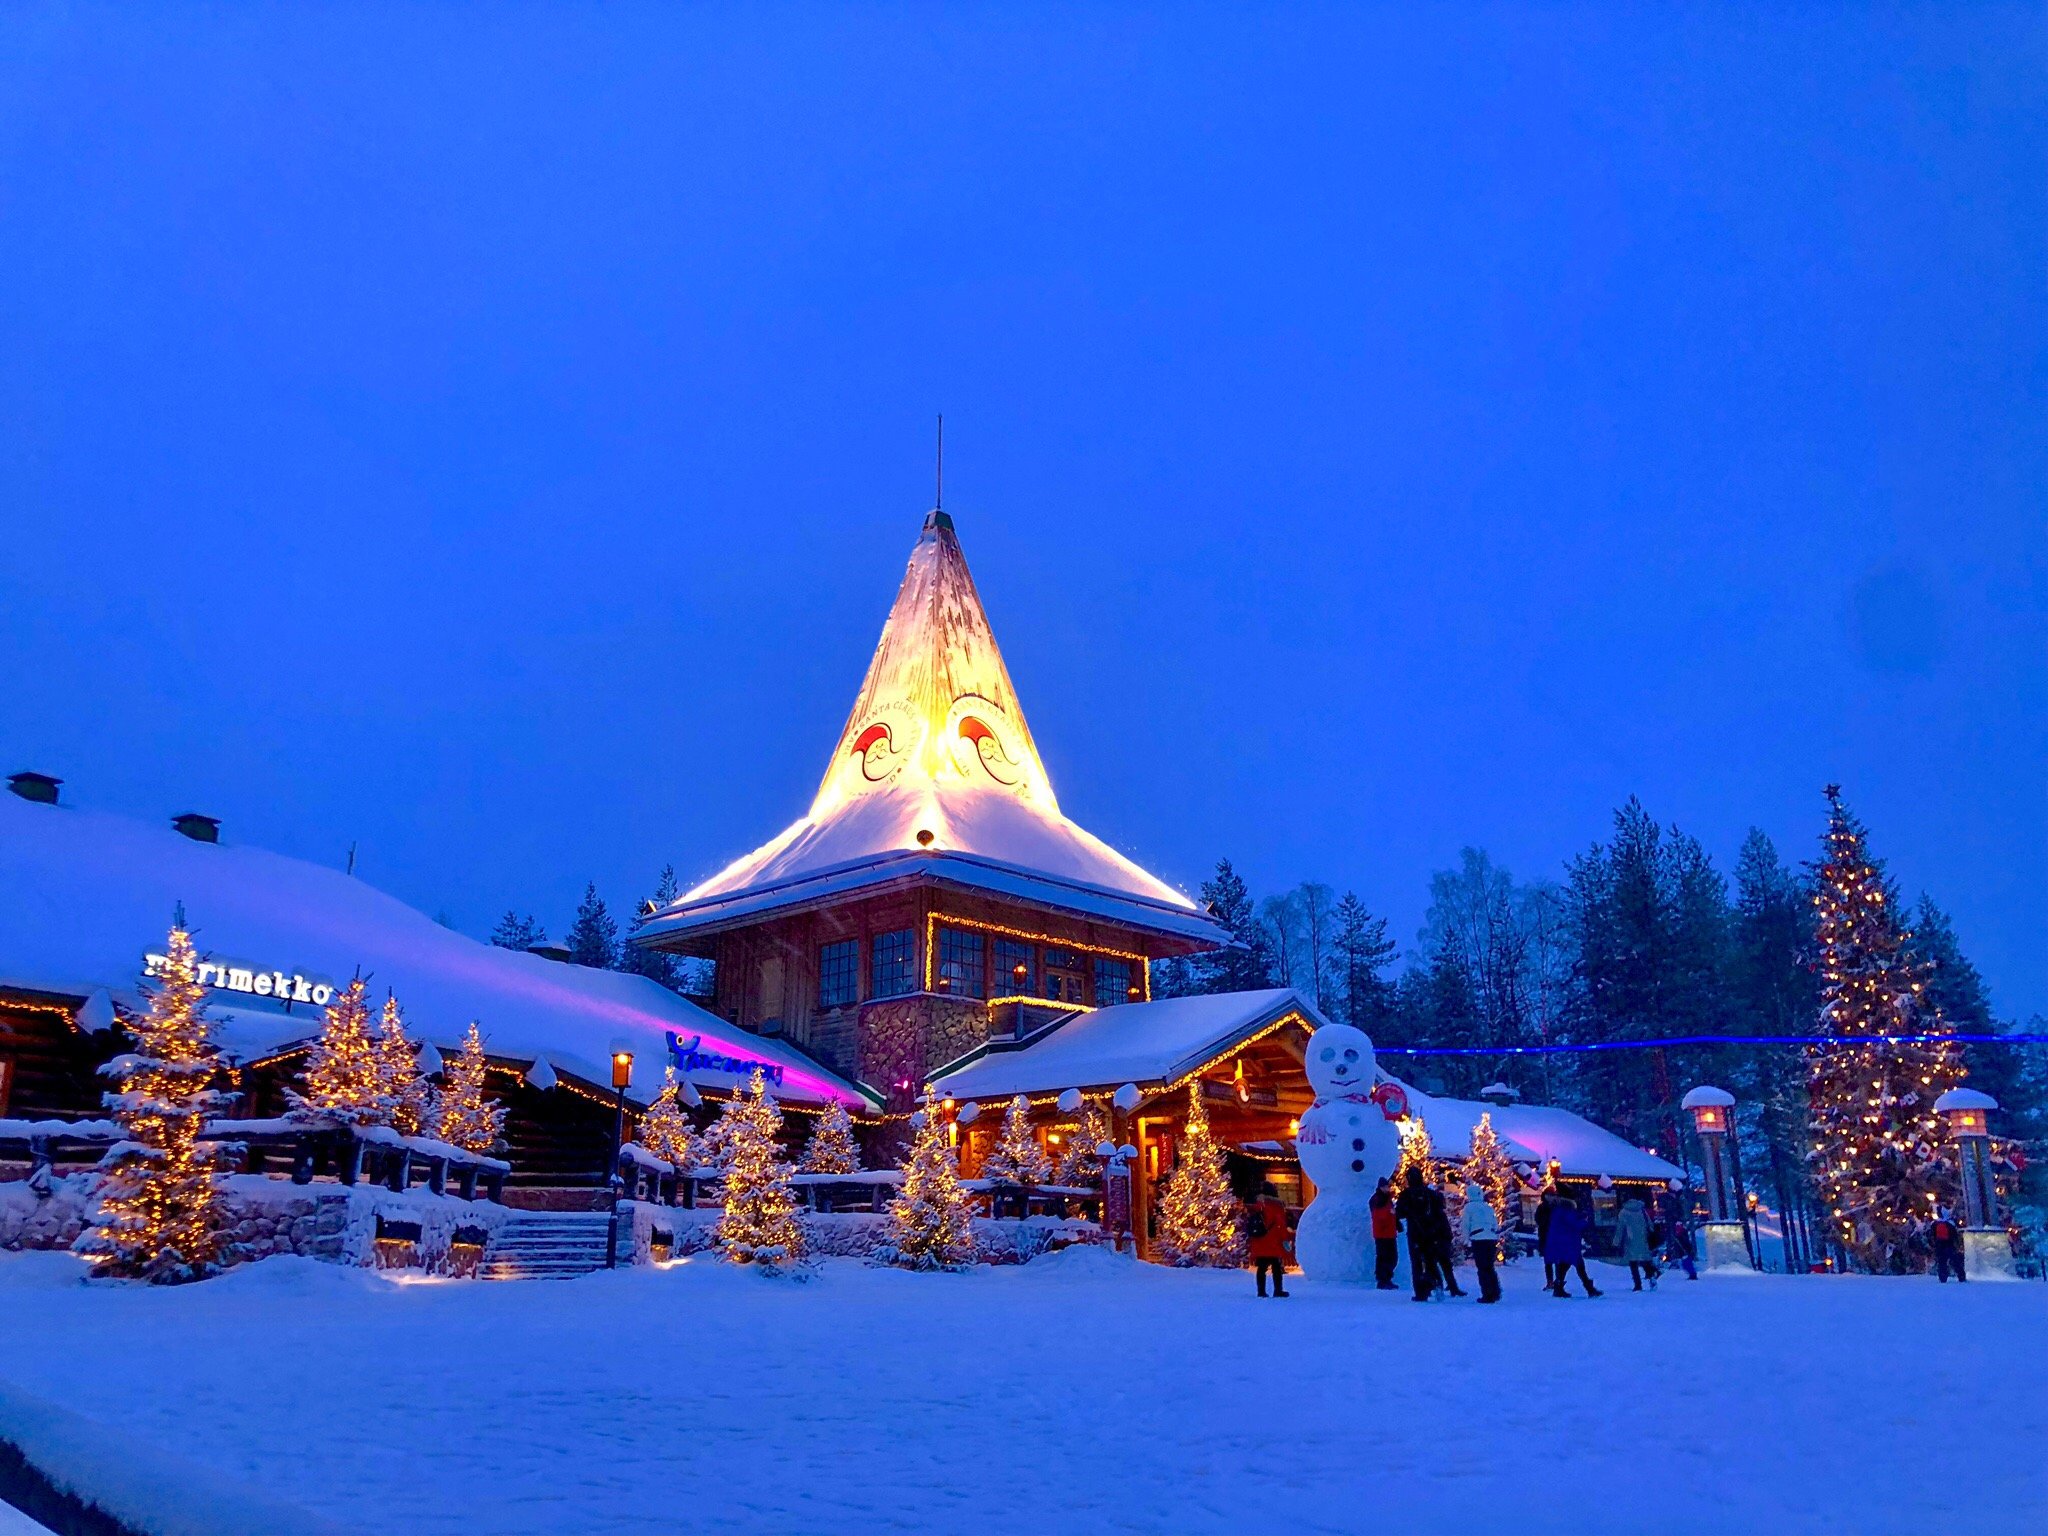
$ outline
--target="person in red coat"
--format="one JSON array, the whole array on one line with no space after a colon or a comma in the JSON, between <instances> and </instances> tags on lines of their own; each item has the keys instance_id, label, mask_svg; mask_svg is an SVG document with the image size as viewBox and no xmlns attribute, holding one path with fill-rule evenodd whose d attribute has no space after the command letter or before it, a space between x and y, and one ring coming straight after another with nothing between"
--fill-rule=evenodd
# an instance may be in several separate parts
<instances>
[{"instance_id":1,"label":"person in red coat","mask_svg":"<svg viewBox=\"0 0 2048 1536\"><path fill-rule=\"evenodd\" d=\"M1248 1207L1249 1255L1254 1265L1258 1295L1266 1297L1266 1276L1270 1268L1274 1283L1273 1296L1283 1298L1288 1295L1284 1285L1285 1270L1293 1255L1295 1238L1288 1222L1288 1213L1272 1184L1262 1185L1260 1196Z\"/></svg>"},{"instance_id":2,"label":"person in red coat","mask_svg":"<svg viewBox=\"0 0 2048 1536\"><path fill-rule=\"evenodd\" d=\"M1400 1224L1394 1210L1394 1197L1388 1177L1381 1177L1369 1202L1372 1234L1375 1246L1375 1279L1377 1288L1383 1290L1397 1290L1393 1278L1398 1262L1398 1239Z\"/></svg>"}]
</instances>

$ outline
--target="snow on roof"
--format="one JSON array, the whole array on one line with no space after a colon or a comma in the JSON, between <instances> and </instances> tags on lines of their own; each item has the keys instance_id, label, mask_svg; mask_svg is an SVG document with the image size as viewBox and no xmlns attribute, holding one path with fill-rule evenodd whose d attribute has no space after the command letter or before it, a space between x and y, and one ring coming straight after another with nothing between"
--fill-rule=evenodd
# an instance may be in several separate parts
<instances>
[{"instance_id":1,"label":"snow on roof","mask_svg":"<svg viewBox=\"0 0 2048 1536\"><path fill-rule=\"evenodd\" d=\"M208 844L120 816L0 796L0 984L79 997L103 990L133 1003L146 954L161 951L175 908L181 903L201 955L261 972L279 971L339 984L361 970L377 995L395 991L414 1037L456 1050L471 1019L478 1020L492 1056L530 1062L544 1056L557 1068L601 1087L610 1084L609 1054L629 1049L635 1057L632 1097L645 1103L661 1085L667 1033L702 1037L699 1051L782 1068L782 1095L796 1100L865 1102L852 1086L791 1048L734 1028L646 977L577 966L476 942L340 871L232 843ZM304 1002L287 1012L250 994L214 992L221 1040L237 1059L249 1060L292 1046L318 1032L321 1011ZM734 1072L700 1068L690 1074L701 1086L725 1090L739 1081Z\"/></svg>"},{"instance_id":2,"label":"snow on roof","mask_svg":"<svg viewBox=\"0 0 2048 1536\"><path fill-rule=\"evenodd\" d=\"M1422 1117L1434 1154L1460 1159L1470 1152L1471 1138L1482 1116L1491 1116L1493 1128L1503 1139L1510 1158L1542 1164L1554 1159L1567 1176L1662 1180L1684 1177L1681 1169L1570 1110L1529 1104L1503 1105L1428 1095L1405 1084L1412 1113Z\"/></svg>"},{"instance_id":3,"label":"snow on roof","mask_svg":"<svg viewBox=\"0 0 2048 1536\"><path fill-rule=\"evenodd\" d=\"M809 811L780 835L691 890L642 929L642 937L689 932L901 876L925 873L1214 943L1225 935L1192 901L1062 815L948 515L935 511L927 518L859 693Z\"/></svg>"},{"instance_id":4,"label":"snow on roof","mask_svg":"<svg viewBox=\"0 0 2048 1536\"><path fill-rule=\"evenodd\" d=\"M1169 1083L1292 1013L1311 1030L1325 1022L1306 998L1291 988L1161 999L1080 1012L1031 1044L1011 1050L991 1049L935 1079L933 1086L941 1096L977 1100L1136 1083L1143 1085Z\"/></svg>"}]
</instances>

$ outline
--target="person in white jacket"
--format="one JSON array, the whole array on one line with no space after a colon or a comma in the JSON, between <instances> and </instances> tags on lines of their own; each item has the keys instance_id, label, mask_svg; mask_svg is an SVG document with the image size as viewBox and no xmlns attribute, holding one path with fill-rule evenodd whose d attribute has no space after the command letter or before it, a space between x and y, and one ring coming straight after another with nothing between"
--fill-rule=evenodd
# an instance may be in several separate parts
<instances>
[{"instance_id":1,"label":"person in white jacket","mask_svg":"<svg viewBox=\"0 0 2048 1536\"><path fill-rule=\"evenodd\" d=\"M1480 1291L1479 1301L1484 1304L1498 1302L1502 1293L1496 1270L1500 1236L1499 1222L1483 1188L1477 1183L1468 1181L1465 1190L1463 1224L1478 1276Z\"/></svg>"}]
</instances>

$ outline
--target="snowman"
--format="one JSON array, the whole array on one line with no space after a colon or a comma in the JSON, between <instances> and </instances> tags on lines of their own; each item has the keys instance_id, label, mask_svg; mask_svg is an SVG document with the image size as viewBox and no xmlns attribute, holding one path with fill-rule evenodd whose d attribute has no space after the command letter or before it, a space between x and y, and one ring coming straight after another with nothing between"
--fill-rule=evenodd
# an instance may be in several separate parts
<instances>
[{"instance_id":1,"label":"snowman","mask_svg":"<svg viewBox=\"0 0 2048 1536\"><path fill-rule=\"evenodd\" d=\"M1391 1175L1399 1160L1399 1136L1393 1121L1405 1107L1396 1085L1375 1086L1375 1053L1368 1035L1350 1025L1325 1025L1310 1036L1304 1068L1317 1098L1299 1122L1295 1141L1302 1171L1315 1186L1315 1196L1300 1218L1296 1239L1296 1256L1304 1274L1314 1279L1368 1282L1373 1276L1373 1246L1369 1202L1380 1178Z\"/></svg>"}]
</instances>

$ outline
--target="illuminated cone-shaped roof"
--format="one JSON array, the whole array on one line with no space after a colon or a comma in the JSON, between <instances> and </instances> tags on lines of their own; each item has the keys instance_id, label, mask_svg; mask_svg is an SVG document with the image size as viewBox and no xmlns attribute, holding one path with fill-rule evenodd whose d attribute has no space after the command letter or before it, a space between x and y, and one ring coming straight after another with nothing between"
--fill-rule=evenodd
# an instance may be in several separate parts
<instances>
[{"instance_id":1,"label":"illuminated cone-shaped roof","mask_svg":"<svg viewBox=\"0 0 2048 1536\"><path fill-rule=\"evenodd\" d=\"M1062 816L948 515L936 510L927 517L871 663L807 816L769 843L689 892L649 928L679 930L730 917L740 905L751 913L814 897L820 881L840 890L862 882L863 871L925 858L937 874L1025 898L1045 899L1210 941L1214 925L1182 895ZM1067 897L1017 887L1016 875L1069 889Z\"/></svg>"}]
</instances>

